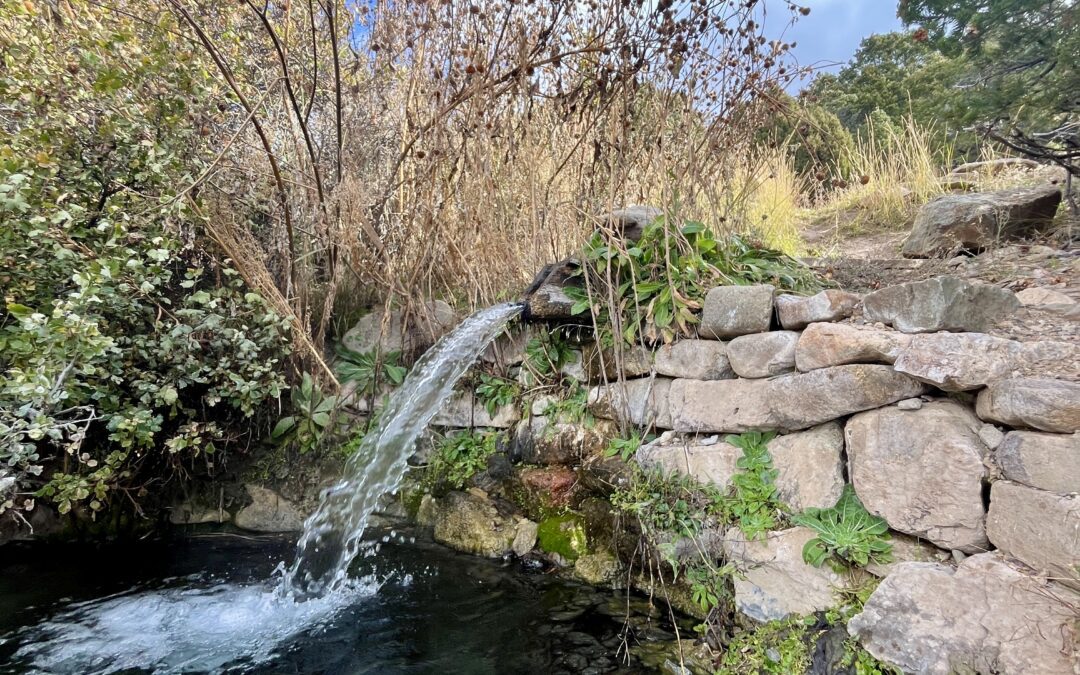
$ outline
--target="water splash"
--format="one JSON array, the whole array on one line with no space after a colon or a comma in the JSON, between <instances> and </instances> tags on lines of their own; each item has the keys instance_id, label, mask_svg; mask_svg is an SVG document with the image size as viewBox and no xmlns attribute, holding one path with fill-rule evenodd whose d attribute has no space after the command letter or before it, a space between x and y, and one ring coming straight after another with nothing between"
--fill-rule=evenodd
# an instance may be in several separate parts
<instances>
[{"instance_id":1,"label":"water splash","mask_svg":"<svg viewBox=\"0 0 1080 675\"><path fill-rule=\"evenodd\" d=\"M346 465L344 478L323 493L318 510L307 519L294 564L275 583L235 584L142 591L73 605L28 631L25 645L14 655L37 672L111 673L131 669L151 669L157 672L217 671L237 662L250 665L266 662L283 642L332 620L339 612L376 591L380 583L372 577L357 579L348 577L348 568L359 551L366 524L380 497L398 489L417 438L452 393L453 387L500 330L523 309L520 304L507 303L476 312L424 354L384 407L379 422Z\"/></svg>"},{"instance_id":2,"label":"water splash","mask_svg":"<svg viewBox=\"0 0 1080 675\"><path fill-rule=\"evenodd\" d=\"M304 531L297 545L297 559L283 577L282 592L294 598L318 597L335 590L348 582L347 570L351 561L356 557L367 522L380 496L397 491L407 467L407 460L414 451L416 439L450 396L455 384L508 322L523 310L520 303L505 303L476 312L438 342L416 363L403 383L390 397L382 411L376 428L366 436L358 450L348 461L343 479L324 492L318 508L305 522Z\"/></svg>"},{"instance_id":3,"label":"water splash","mask_svg":"<svg viewBox=\"0 0 1080 675\"><path fill-rule=\"evenodd\" d=\"M54 673L109 673L146 669L157 673L218 672L230 664L257 665L272 660L280 643L329 622L343 610L377 591L380 583L373 577L352 580L333 594L301 602L279 595L272 583L244 585L221 583L207 587L189 586L124 594L73 605L27 631L24 646L14 655L16 661L28 665L31 672Z\"/></svg>"}]
</instances>

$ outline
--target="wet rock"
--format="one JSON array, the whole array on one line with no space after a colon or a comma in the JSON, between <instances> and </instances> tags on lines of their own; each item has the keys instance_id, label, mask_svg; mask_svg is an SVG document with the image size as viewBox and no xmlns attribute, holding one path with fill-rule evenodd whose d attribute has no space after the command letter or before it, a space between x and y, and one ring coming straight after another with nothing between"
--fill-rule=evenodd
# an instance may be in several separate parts
<instances>
[{"instance_id":1,"label":"wet rock","mask_svg":"<svg viewBox=\"0 0 1080 675\"><path fill-rule=\"evenodd\" d=\"M473 492L450 492L443 497L432 501L433 536L435 540L457 550L485 557L500 557L511 551L519 530L514 518L501 512L491 501Z\"/></svg>"},{"instance_id":2,"label":"wet rock","mask_svg":"<svg viewBox=\"0 0 1080 675\"><path fill-rule=\"evenodd\" d=\"M221 524L231 520L231 514L223 508L201 503L196 500L188 500L172 507L169 513L169 523L176 525Z\"/></svg>"},{"instance_id":3,"label":"wet rock","mask_svg":"<svg viewBox=\"0 0 1080 675\"><path fill-rule=\"evenodd\" d=\"M980 418L1014 427L1028 427L1044 431L1060 433L1070 433L1080 430L1080 383L1042 378L1012 378L993 382L978 395L976 409Z\"/></svg>"},{"instance_id":4,"label":"wet rock","mask_svg":"<svg viewBox=\"0 0 1080 675\"><path fill-rule=\"evenodd\" d=\"M681 379L673 381L669 394L668 408L673 428L685 432L722 432L739 433L751 430L795 431L819 425L856 412L886 405L902 399L921 395L926 389L925 385L884 365L865 365L859 364L820 369L805 373L793 373L766 380L735 380L708 382Z\"/></svg>"},{"instance_id":5,"label":"wet rock","mask_svg":"<svg viewBox=\"0 0 1080 675\"><path fill-rule=\"evenodd\" d=\"M522 499L529 513L541 513L551 509L565 508L573 501L578 483L578 477L576 471L564 466L548 466L546 467L527 467L520 471L518 481L524 493Z\"/></svg>"},{"instance_id":6,"label":"wet rock","mask_svg":"<svg viewBox=\"0 0 1080 675\"><path fill-rule=\"evenodd\" d=\"M802 432L794 433L775 437L768 445L768 451L778 472L776 484L781 501L796 512L811 508L829 508L835 505L842 494L844 485L843 464L844 435L840 424L831 422Z\"/></svg>"},{"instance_id":7,"label":"wet rock","mask_svg":"<svg viewBox=\"0 0 1080 675\"><path fill-rule=\"evenodd\" d=\"M784 330L746 335L735 338L727 344L727 355L732 369L739 376L745 378L762 378L793 371L795 367L795 350L800 334L796 332Z\"/></svg>"},{"instance_id":8,"label":"wet rock","mask_svg":"<svg viewBox=\"0 0 1080 675\"><path fill-rule=\"evenodd\" d=\"M885 323L905 333L919 333L941 331L962 331L985 332L998 320L1013 313L1019 306L1019 302L1011 291L986 284L974 284L966 280L951 276L941 276L929 280L902 284L870 293L863 300L864 315L870 321Z\"/></svg>"},{"instance_id":9,"label":"wet rock","mask_svg":"<svg viewBox=\"0 0 1080 675\"><path fill-rule=\"evenodd\" d=\"M1065 495L1038 489L1007 481L997 481L992 485L987 530L990 541L1005 554L1017 558L1034 569L1061 583L1080 589L1080 494Z\"/></svg>"},{"instance_id":10,"label":"wet rock","mask_svg":"<svg viewBox=\"0 0 1080 675\"><path fill-rule=\"evenodd\" d=\"M538 532L538 542L541 549L550 554L558 555L564 560L572 563L588 551L588 541L584 519L579 514L568 512L560 515L547 518L541 521Z\"/></svg>"},{"instance_id":11,"label":"wet rock","mask_svg":"<svg viewBox=\"0 0 1080 675\"><path fill-rule=\"evenodd\" d=\"M982 423L963 406L949 401L933 401L914 411L903 411L893 407L861 413L851 418L845 428L850 479L858 496L868 511L885 519L894 530L927 539L939 547L971 553L986 550L985 517L982 495L983 482L988 473L983 461L988 452L977 435Z\"/></svg>"},{"instance_id":12,"label":"wet rock","mask_svg":"<svg viewBox=\"0 0 1080 675\"><path fill-rule=\"evenodd\" d=\"M1067 435L1025 431L1010 431L995 451L996 461L1006 479L1040 489L1063 493L1080 492L1080 433Z\"/></svg>"},{"instance_id":13,"label":"wet rock","mask_svg":"<svg viewBox=\"0 0 1080 675\"><path fill-rule=\"evenodd\" d=\"M542 321L563 321L573 319L572 309L575 302L566 292L566 287L580 287L581 283L576 274L580 267L580 262L573 258L568 258L555 264L546 266L538 274L524 294L526 305L523 315L527 320Z\"/></svg>"},{"instance_id":14,"label":"wet rock","mask_svg":"<svg viewBox=\"0 0 1080 675\"><path fill-rule=\"evenodd\" d=\"M703 380L717 380L730 379L735 377L727 356L725 343L715 340L682 340L662 347L656 351L654 358L654 367L657 374L662 376Z\"/></svg>"},{"instance_id":15,"label":"wet rock","mask_svg":"<svg viewBox=\"0 0 1080 675\"><path fill-rule=\"evenodd\" d=\"M253 502L238 511L235 517L236 526L246 530L266 533L297 531L302 530L304 518L295 505L272 490L247 483L245 488Z\"/></svg>"},{"instance_id":16,"label":"wet rock","mask_svg":"<svg viewBox=\"0 0 1080 675\"><path fill-rule=\"evenodd\" d=\"M479 358L480 362L493 364L502 370L521 364L524 360L526 347L531 337L529 330L519 324L507 328L484 350Z\"/></svg>"},{"instance_id":17,"label":"wet rock","mask_svg":"<svg viewBox=\"0 0 1080 675\"><path fill-rule=\"evenodd\" d=\"M404 362L408 363L456 325L458 318L453 309L444 301L436 300L419 305L410 312L395 310L388 314L384 323L384 312L374 311L361 318L342 338L343 345L350 350L361 353L380 353L401 352Z\"/></svg>"},{"instance_id":18,"label":"wet rock","mask_svg":"<svg viewBox=\"0 0 1080 675\"><path fill-rule=\"evenodd\" d=\"M892 548L892 562L886 563L870 563L865 567L866 571L877 577L884 577L891 573L901 564L907 562L923 562L944 563L951 560L951 554L917 538L901 534L892 533L890 540Z\"/></svg>"},{"instance_id":19,"label":"wet rock","mask_svg":"<svg viewBox=\"0 0 1080 675\"><path fill-rule=\"evenodd\" d=\"M725 538L724 548L728 558L741 573L734 581L736 609L750 618L760 622L783 619L791 615L803 615L828 609L838 604L834 593L850 585L850 580L844 575L839 574L826 565L816 568L803 562L802 551L807 542L818 535L808 528L796 527L781 531L768 533L762 540L751 541L738 529L730 530Z\"/></svg>"},{"instance_id":20,"label":"wet rock","mask_svg":"<svg viewBox=\"0 0 1080 675\"><path fill-rule=\"evenodd\" d=\"M908 346L898 354L893 368L945 391L962 391L980 388L996 380L1014 376L1036 376L1049 374L1080 377L1080 346L1071 343L1047 341L1021 342L994 337L980 333L936 333L913 336Z\"/></svg>"},{"instance_id":21,"label":"wet rock","mask_svg":"<svg viewBox=\"0 0 1080 675\"><path fill-rule=\"evenodd\" d=\"M621 588L625 586L625 570L619 560L607 552L596 553L583 555L578 558L574 566L575 576L583 581L592 585L613 588Z\"/></svg>"},{"instance_id":22,"label":"wet rock","mask_svg":"<svg viewBox=\"0 0 1080 675\"><path fill-rule=\"evenodd\" d=\"M455 395L445 402L436 414L431 423L433 425L454 428L473 428L477 427L508 428L514 425L520 418L520 412L516 405L508 404L497 408L493 416L471 392L463 392Z\"/></svg>"},{"instance_id":23,"label":"wet rock","mask_svg":"<svg viewBox=\"0 0 1080 675\"><path fill-rule=\"evenodd\" d=\"M641 378L595 387L588 393L588 409L595 415L604 419L623 420L632 425L646 427L654 424L661 428L671 428L671 419L668 407L669 390L673 380L657 377L655 378Z\"/></svg>"},{"instance_id":24,"label":"wet rock","mask_svg":"<svg viewBox=\"0 0 1080 675\"><path fill-rule=\"evenodd\" d=\"M969 557L955 569L947 565L928 563L903 563L884 579L865 604L862 612L851 619L847 628L873 656L900 667L904 672L943 675L954 673L981 673L1067 675L1073 673L1076 640L1075 615L1068 605L1077 606L1080 597L1062 587L1042 581L1004 562L997 553L985 553Z\"/></svg>"},{"instance_id":25,"label":"wet rock","mask_svg":"<svg viewBox=\"0 0 1080 675\"><path fill-rule=\"evenodd\" d=\"M535 547L537 542L539 525L536 523L527 519L523 519L518 522L511 548L517 557L524 557Z\"/></svg>"},{"instance_id":26,"label":"wet rock","mask_svg":"<svg viewBox=\"0 0 1080 675\"><path fill-rule=\"evenodd\" d=\"M514 453L517 460L529 464L576 464L586 458L602 452L610 440L618 435L618 426L609 420L595 420L590 424L555 421L548 417L532 417L519 423L516 427Z\"/></svg>"},{"instance_id":27,"label":"wet rock","mask_svg":"<svg viewBox=\"0 0 1080 675\"><path fill-rule=\"evenodd\" d=\"M756 286L722 286L711 289L706 296L699 332L701 336L722 339L748 334L768 331L772 322L774 286L766 285Z\"/></svg>"},{"instance_id":28,"label":"wet rock","mask_svg":"<svg viewBox=\"0 0 1080 675\"><path fill-rule=\"evenodd\" d=\"M905 258L948 257L961 250L978 251L1006 240L1027 236L1041 231L1050 226L1062 197L1060 189L1052 185L1043 185L1032 188L1019 188L990 192L945 195L929 202L921 207L902 251Z\"/></svg>"},{"instance_id":29,"label":"wet rock","mask_svg":"<svg viewBox=\"0 0 1080 675\"><path fill-rule=\"evenodd\" d=\"M904 333L847 324L813 323L803 331L796 347L795 359L798 370L805 372L827 367L858 363L875 363L890 364L894 362L902 350L910 343L912 336Z\"/></svg>"},{"instance_id":30,"label":"wet rock","mask_svg":"<svg viewBox=\"0 0 1080 675\"><path fill-rule=\"evenodd\" d=\"M850 317L854 310L861 300L861 296L857 294L835 289L828 289L809 297L786 294L777 296L774 301L780 323L785 330L799 330L812 323L821 322L833 322Z\"/></svg>"}]
</instances>

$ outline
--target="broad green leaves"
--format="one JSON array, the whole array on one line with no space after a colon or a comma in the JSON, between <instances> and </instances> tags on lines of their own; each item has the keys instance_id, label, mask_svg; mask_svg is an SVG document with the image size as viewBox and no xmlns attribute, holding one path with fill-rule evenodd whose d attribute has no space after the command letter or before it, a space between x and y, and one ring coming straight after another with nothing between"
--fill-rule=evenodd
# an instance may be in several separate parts
<instances>
[{"instance_id":1,"label":"broad green leaves","mask_svg":"<svg viewBox=\"0 0 1080 675\"><path fill-rule=\"evenodd\" d=\"M856 495L851 485L846 485L840 499L834 507L827 509L812 508L792 518L793 523L807 527L815 531L819 535L807 542L802 554L807 563L819 567L832 556L849 563L861 567L871 563L884 563L892 561L887 522L867 512Z\"/></svg>"}]
</instances>

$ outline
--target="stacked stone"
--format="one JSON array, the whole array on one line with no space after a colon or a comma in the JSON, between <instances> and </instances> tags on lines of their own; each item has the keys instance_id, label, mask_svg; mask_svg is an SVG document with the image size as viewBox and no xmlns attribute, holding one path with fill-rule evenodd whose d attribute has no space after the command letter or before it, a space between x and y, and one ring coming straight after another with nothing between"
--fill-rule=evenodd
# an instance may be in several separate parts
<instances>
[{"instance_id":1,"label":"stacked stone","mask_svg":"<svg viewBox=\"0 0 1080 675\"><path fill-rule=\"evenodd\" d=\"M1012 292L948 276L883 289L863 297L832 289L807 298L777 294L771 286L726 286L708 292L698 337L664 348L633 373L643 377L593 387L589 401L595 415L668 432L639 451L638 462L723 486L731 480L740 451L722 440L722 434L753 430L782 432L769 445L782 498L795 510L834 505L847 479L869 512L884 518L894 532L895 563L867 570L885 579L849 628L873 654L912 672L1073 672L1074 617L1067 608L1080 606L1080 403L1080 346L1062 341L1018 342L985 334L993 323L1020 305ZM860 581L803 563L801 552L812 531L796 527L751 542L736 530L723 533L725 554L743 570L736 584L736 603L743 613L762 621L825 609L836 604L836 590Z\"/></svg>"}]
</instances>

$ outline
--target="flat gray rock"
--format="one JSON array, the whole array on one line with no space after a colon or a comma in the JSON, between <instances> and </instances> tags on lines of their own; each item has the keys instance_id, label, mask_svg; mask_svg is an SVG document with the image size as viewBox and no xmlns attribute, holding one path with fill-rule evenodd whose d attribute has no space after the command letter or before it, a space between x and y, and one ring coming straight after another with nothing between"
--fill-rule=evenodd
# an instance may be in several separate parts
<instances>
[{"instance_id":1,"label":"flat gray rock","mask_svg":"<svg viewBox=\"0 0 1080 675\"><path fill-rule=\"evenodd\" d=\"M876 291L866 296L863 302L864 315L868 320L887 324L905 333L918 333L942 331L956 331L985 332L999 320L1010 315L1018 309L1019 302L1013 292L986 284L977 284L952 276L942 276L923 281L906 283Z\"/></svg>"}]
</instances>

